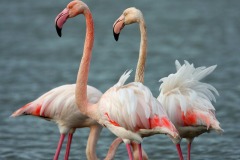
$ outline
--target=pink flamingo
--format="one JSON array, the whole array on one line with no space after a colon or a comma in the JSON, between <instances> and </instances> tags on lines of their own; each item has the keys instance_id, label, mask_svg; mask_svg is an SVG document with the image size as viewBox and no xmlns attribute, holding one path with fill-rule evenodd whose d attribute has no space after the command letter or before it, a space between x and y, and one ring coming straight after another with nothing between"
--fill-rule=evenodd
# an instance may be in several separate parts
<instances>
[{"instance_id":1,"label":"pink flamingo","mask_svg":"<svg viewBox=\"0 0 240 160\"><path fill-rule=\"evenodd\" d=\"M70 84L68 85L64 85L53 89L47 92L35 100L27 104L13 113L11 116L14 117L24 115L30 115L38 117L55 122L58 126L61 135L59 141L57 149L53 160L57 160L66 134L68 134L68 141L65 156L65 160L67 160L69 156L72 137L77 127L78 128L90 127L90 132L86 149L86 154L88 159L97 159L96 152L96 146L102 127L97 122L86 116L81 113L77 107L75 99L75 90L76 84ZM95 103L99 100L102 94L100 91L93 87L87 85L87 96L90 102Z\"/></svg>"},{"instance_id":2,"label":"pink flamingo","mask_svg":"<svg viewBox=\"0 0 240 160\"><path fill-rule=\"evenodd\" d=\"M139 82L143 83L144 81L144 77L145 63L147 55L147 36L146 27L143 15L141 11L133 7L126 9L121 16L117 19L113 25L113 33L116 41L117 40L118 40L120 32L125 27L123 26L128 25L134 23L139 23L139 25L141 37L138 62L136 70L135 78L135 82ZM178 152L180 160L181 159L183 159L182 153L180 149L180 148L177 147ZM132 144L133 148L136 148L136 144ZM147 157L147 155L143 155L146 157Z\"/></svg>"},{"instance_id":3,"label":"pink flamingo","mask_svg":"<svg viewBox=\"0 0 240 160\"><path fill-rule=\"evenodd\" d=\"M201 67L195 68L193 64L189 64L186 60L182 66L177 60L176 65L177 71L175 74L171 74L167 77L161 79L160 92L158 99L162 104L166 111L171 121L173 122L182 138L186 138L188 143L188 160L190 160L190 156L191 144L194 138L200 135L205 132L209 132L210 130L214 130L219 133L222 133L223 131L219 125L220 125L219 121L215 118L215 109L211 102L212 101L216 101L214 94L218 95L217 91L212 85L205 83L199 82L204 78L212 72L216 67L216 65L207 68L205 67ZM180 148L180 143L178 145Z\"/></svg>"},{"instance_id":4,"label":"pink flamingo","mask_svg":"<svg viewBox=\"0 0 240 160\"><path fill-rule=\"evenodd\" d=\"M134 7L130 7L130 8L125 9L122 15L114 22L113 27L113 32L115 40L118 41L119 36L120 32L124 27L125 25L129 25L135 23L139 23L139 25L141 37L140 45L138 62L137 64L135 76L135 82L139 82L144 83L144 77L145 63L147 55L147 35L145 23L144 18L142 12ZM136 143L131 143L131 145L133 149L133 156L135 159L139 159L139 155L137 153L138 148ZM143 159L148 159L148 157L145 151L143 150L142 149Z\"/></svg>"},{"instance_id":5,"label":"pink flamingo","mask_svg":"<svg viewBox=\"0 0 240 160\"><path fill-rule=\"evenodd\" d=\"M97 159L95 151L97 140L101 131L102 127L97 122L86 116L82 114L76 106L75 95L75 90L76 84L66 85L55 88L44 94L34 101L29 103L16 111L12 115L12 117L23 115L31 115L39 117L56 122L58 125L61 136L60 137L58 146L55 154L54 159L58 159L62 144L64 140L66 134L68 133L68 142L65 157L67 160L70 151L70 147L73 134L76 128L90 127L90 133L87 146L86 152L88 159ZM87 90L86 97L90 103L95 103L98 101L102 94L100 91L95 88L90 86L86 86ZM75 1L76 3L79 1Z\"/></svg>"},{"instance_id":6,"label":"pink flamingo","mask_svg":"<svg viewBox=\"0 0 240 160\"><path fill-rule=\"evenodd\" d=\"M133 7L129 8L127 8L121 16L117 19L113 25L113 32L115 40L118 41L119 35L124 26L127 25L134 23L139 23L141 38L139 53L139 57L135 75L135 82L139 82L143 83L144 81L144 76L145 62L147 51L146 52L147 44L147 35L145 23L143 16L143 15L140 10L137 9ZM109 156L116 153L115 149L119 146L114 146L121 144L116 142L120 142L121 140L122 139L118 138L117 139L113 141L112 145L109 149ZM131 145L133 149L133 155L134 159L139 159L139 155L137 152L138 148L136 143L131 143ZM148 159L148 157L145 151L142 148L143 159ZM125 23L125 21L129 21L129 23ZM105 158L108 159L110 158Z\"/></svg>"},{"instance_id":7,"label":"pink flamingo","mask_svg":"<svg viewBox=\"0 0 240 160\"><path fill-rule=\"evenodd\" d=\"M68 4L66 8L56 17L56 25L59 35L61 35L61 30L63 25L67 19L77 16L79 14L83 14L86 18L86 37L84 45L83 54L78 73L76 84L76 100L79 110L84 114L94 119L107 128L118 137L122 138L127 147L130 159L132 158L129 142L134 141L139 144L140 157L142 157L141 150L141 145L142 139L141 135L146 134L146 135L153 134L168 134L173 141L178 142L180 138L173 124L169 120L161 105L152 95L149 89L141 83L135 82L123 85L130 75L130 71L123 74L117 84L116 84L104 93L100 100L96 103L92 103L87 100L87 85L92 51L94 38L94 26L91 12L87 5L81 1L75 0Z\"/></svg>"}]
</instances>

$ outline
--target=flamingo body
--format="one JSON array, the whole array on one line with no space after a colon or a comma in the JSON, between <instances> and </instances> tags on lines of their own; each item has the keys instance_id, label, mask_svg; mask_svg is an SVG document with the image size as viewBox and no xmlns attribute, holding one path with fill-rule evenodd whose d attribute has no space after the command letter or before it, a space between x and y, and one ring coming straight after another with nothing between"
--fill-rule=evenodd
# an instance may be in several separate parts
<instances>
[{"instance_id":1,"label":"flamingo body","mask_svg":"<svg viewBox=\"0 0 240 160\"><path fill-rule=\"evenodd\" d=\"M221 132L222 130L219 125L219 121L215 118L215 109L211 102L212 101L216 101L214 94L218 95L217 91L212 85L205 83L199 81L210 74L217 66L194 68L193 64L189 64L186 60L184 65L181 66L177 60L176 62L177 70L177 74L172 74L167 77L159 80L163 82L160 87L161 91L160 95L159 95L158 99L163 105L169 117L172 121L177 127L190 126L205 126L209 129L212 129Z\"/></svg>"},{"instance_id":2,"label":"flamingo body","mask_svg":"<svg viewBox=\"0 0 240 160\"><path fill-rule=\"evenodd\" d=\"M27 104L13 113L12 116L14 117L24 115L30 115L47 119L53 121L58 124L59 128L66 128L69 130L72 128L81 128L86 127L97 124L97 122L84 115L80 113L79 109L77 107L75 99L75 89L76 85L75 84L72 84L68 85L64 85L53 89L44 94L35 100ZM102 94L100 91L95 88L91 86L88 86L88 98L90 102L95 103L99 100ZM61 132L59 133L65 133L63 132L59 131ZM65 132L66 133L69 131Z\"/></svg>"},{"instance_id":3,"label":"flamingo body","mask_svg":"<svg viewBox=\"0 0 240 160\"><path fill-rule=\"evenodd\" d=\"M77 107L75 97L75 92L76 84L70 84L68 85L64 85L53 89L44 94L35 100L27 104L13 113L12 116L14 117L24 115L30 115L46 119L47 120L54 121L58 126L61 135L58 148L54 159L58 159L58 157L64 138L67 133L69 134L68 146L66 152L65 159L69 159L68 158L72 136L76 128L91 127L96 128L91 130L91 132L97 132L92 136L96 137L89 137L89 140L93 138L97 138L100 133L102 127L94 120L81 113ZM92 103L96 103L100 98L102 94L99 90L91 86L87 86L87 92L88 100ZM96 142L92 143L88 142L88 149L86 150L88 158L92 157L92 158L97 160L95 150L91 148L95 148ZM92 151L88 151L89 148ZM89 133L92 134L94 133Z\"/></svg>"},{"instance_id":4,"label":"flamingo body","mask_svg":"<svg viewBox=\"0 0 240 160\"><path fill-rule=\"evenodd\" d=\"M110 129L116 136L121 137L125 141L131 140L141 144L142 138L139 136L146 130L155 130L154 134L168 134L177 139L178 135L174 125L170 121L161 105L152 95L151 91L145 86L141 83L137 82L133 82L126 85L124 85L125 82L130 75L130 71L122 75L118 83L105 92L99 102L99 107L100 113L102 118L100 123L102 123Z\"/></svg>"}]
</instances>

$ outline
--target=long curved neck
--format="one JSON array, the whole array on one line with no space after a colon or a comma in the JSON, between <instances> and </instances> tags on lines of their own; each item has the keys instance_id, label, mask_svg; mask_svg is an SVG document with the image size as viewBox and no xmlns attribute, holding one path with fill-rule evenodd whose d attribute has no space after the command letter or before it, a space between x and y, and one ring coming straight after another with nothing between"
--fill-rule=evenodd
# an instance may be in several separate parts
<instances>
[{"instance_id":1,"label":"long curved neck","mask_svg":"<svg viewBox=\"0 0 240 160\"><path fill-rule=\"evenodd\" d=\"M147 33L144 19L142 17L139 22L139 23L141 38L140 44L139 57L136 70L135 78L135 82L139 82L143 83L144 81L144 76L145 64L147 53Z\"/></svg>"},{"instance_id":2,"label":"long curved neck","mask_svg":"<svg viewBox=\"0 0 240 160\"><path fill-rule=\"evenodd\" d=\"M92 15L89 9L87 9L84 11L84 15L86 19L86 34L83 52L82 58L80 64L76 82L76 92L75 94L76 98L76 102L81 112L86 114L87 112L87 103L88 105L87 96L87 88L88 76L90 65L92 51L94 40L94 27Z\"/></svg>"},{"instance_id":3,"label":"long curved neck","mask_svg":"<svg viewBox=\"0 0 240 160\"><path fill-rule=\"evenodd\" d=\"M99 158L97 158L96 149L97 144L102 128L102 126L98 124L91 126L90 129L89 135L87 143L86 150L87 159L91 160L95 160Z\"/></svg>"},{"instance_id":4,"label":"long curved neck","mask_svg":"<svg viewBox=\"0 0 240 160\"><path fill-rule=\"evenodd\" d=\"M121 143L123 143L123 140L122 139L118 137L118 138L115 139L110 146L107 154L104 160L110 160L114 159L114 157L118 148Z\"/></svg>"}]
</instances>

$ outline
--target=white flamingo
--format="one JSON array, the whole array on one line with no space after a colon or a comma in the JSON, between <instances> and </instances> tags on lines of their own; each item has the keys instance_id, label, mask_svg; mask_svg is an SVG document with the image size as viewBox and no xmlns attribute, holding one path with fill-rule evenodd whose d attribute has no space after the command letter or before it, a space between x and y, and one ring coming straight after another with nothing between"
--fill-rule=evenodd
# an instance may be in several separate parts
<instances>
[{"instance_id":1,"label":"white flamingo","mask_svg":"<svg viewBox=\"0 0 240 160\"><path fill-rule=\"evenodd\" d=\"M176 65L177 71L175 74L171 74L167 77L161 79L160 92L158 99L162 104L166 111L171 121L173 122L182 138L186 138L188 143L188 160L190 160L190 154L191 144L194 138L200 135L205 132L209 132L210 130L214 130L219 133L222 133L223 131L219 125L220 124L215 115L215 109L211 102L212 101L216 101L214 94L218 95L217 91L212 85L205 83L201 82L201 80L211 73L216 67L216 65L207 68L205 67L199 67L195 68L194 65L186 61L182 66L177 60ZM178 145L180 148L180 143Z\"/></svg>"},{"instance_id":2,"label":"white flamingo","mask_svg":"<svg viewBox=\"0 0 240 160\"><path fill-rule=\"evenodd\" d=\"M144 77L145 63L147 56L147 34L146 27L143 15L141 11L140 10L133 7L132 7L125 9L121 16L117 19L113 25L113 33L116 41L117 40L118 40L120 32L125 27L123 26L128 25L134 23L139 23L140 33L141 36L139 54L138 63L137 65L135 77L135 82L139 82L143 83L144 81ZM181 159L183 159L181 151L177 146L179 157ZM132 143L133 149L136 149L138 147L134 146L137 144ZM147 159L147 156L145 152L144 154L144 158ZM113 144L118 144L114 142Z\"/></svg>"}]
</instances>

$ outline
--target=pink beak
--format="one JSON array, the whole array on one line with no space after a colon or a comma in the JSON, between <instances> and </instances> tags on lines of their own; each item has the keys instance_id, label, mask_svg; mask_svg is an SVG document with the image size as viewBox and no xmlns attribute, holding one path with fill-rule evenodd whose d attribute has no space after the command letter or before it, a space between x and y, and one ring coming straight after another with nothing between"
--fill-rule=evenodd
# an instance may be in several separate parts
<instances>
[{"instance_id":1,"label":"pink beak","mask_svg":"<svg viewBox=\"0 0 240 160\"><path fill-rule=\"evenodd\" d=\"M113 32L115 40L118 41L119 35L124 26L125 26L124 21L124 17L122 14L115 22L113 25Z\"/></svg>"},{"instance_id":2,"label":"pink beak","mask_svg":"<svg viewBox=\"0 0 240 160\"><path fill-rule=\"evenodd\" d=\"M58 14L59 15L55 18L55 22L56 30L59 36L61 37L62 34L61 31L64 24L69 17L69 9L65 8L62 12Z\"/></svg>"}]
</instances>

